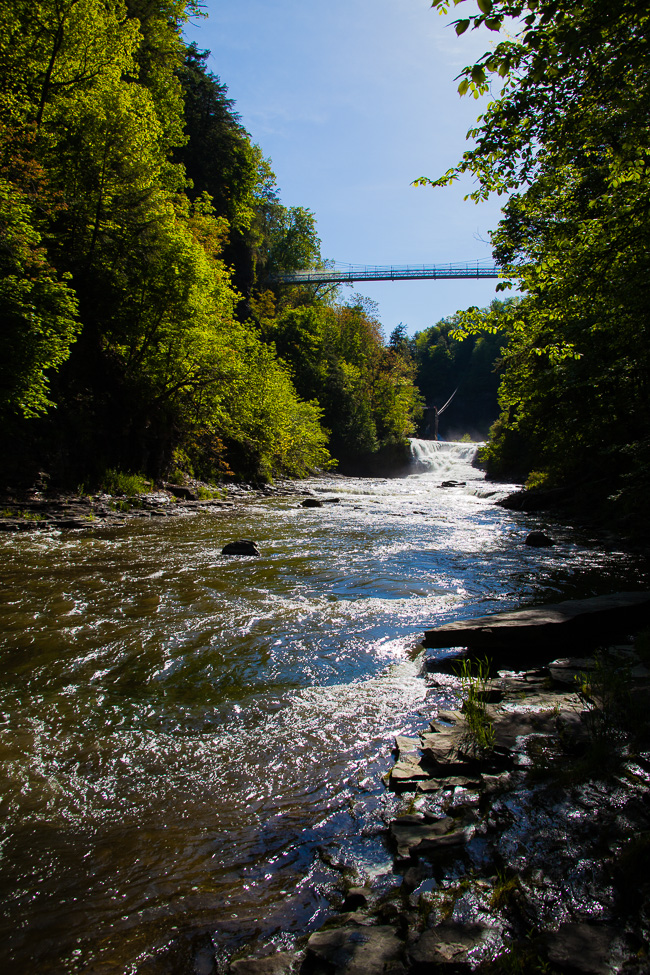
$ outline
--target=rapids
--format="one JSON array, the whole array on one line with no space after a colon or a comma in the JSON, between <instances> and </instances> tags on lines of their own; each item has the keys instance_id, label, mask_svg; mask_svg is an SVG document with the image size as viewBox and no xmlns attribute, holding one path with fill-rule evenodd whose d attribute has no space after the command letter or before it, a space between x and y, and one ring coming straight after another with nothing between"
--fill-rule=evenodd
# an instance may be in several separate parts
<instances>
[{"instance_id":1,"label":"rapids","mask_svg":"<svg viewBox=\"0 0 650 975\"><path fill-rule=\"evenodd\" d=\"M1 537L0 588L2 823L0 952L11 974L211 972L214 952L222 959L244 944L265 941L288 947L340 905L344 881L391 884L392 859L383 843L382 828L395 802L380 780L389 765L394 734L421 728L440 702L428 688L418 641L425 628L457 617L642 585L636 561L620 551L606 551L569 528L551 530L558 543L552 550L524 547L525 533L545 522L493 506L506 487L488 484L471 464L476 445L413 442L414 474L394 479L323 477L303 485L320 497L341 499L318 509L302 509L296 496L255 500L231 510L174 519L130 520L119 527L26 533ZM263 554L260 559L221 557L222 544L236 538L255 538ZM442 480L464 481L464 486L440 488Z\"/></svg>"}]
</instances>

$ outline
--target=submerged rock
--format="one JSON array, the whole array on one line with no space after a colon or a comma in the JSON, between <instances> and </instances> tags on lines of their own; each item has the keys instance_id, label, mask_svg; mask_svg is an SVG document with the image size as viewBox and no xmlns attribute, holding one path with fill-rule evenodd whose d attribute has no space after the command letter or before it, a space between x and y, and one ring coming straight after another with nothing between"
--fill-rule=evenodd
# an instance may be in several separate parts
<instances>
[{"instance_id":1,"label":"submerged rock","mask_svg":"<svg viewBox=\"0 0 650 975\"><path fill-rule=\"evenodd\" d=\"M250 540L237 540L228 543L222 548L221 555L252 556L260 556L260 551L255 542Z\"/></svg>"}]
</instances>

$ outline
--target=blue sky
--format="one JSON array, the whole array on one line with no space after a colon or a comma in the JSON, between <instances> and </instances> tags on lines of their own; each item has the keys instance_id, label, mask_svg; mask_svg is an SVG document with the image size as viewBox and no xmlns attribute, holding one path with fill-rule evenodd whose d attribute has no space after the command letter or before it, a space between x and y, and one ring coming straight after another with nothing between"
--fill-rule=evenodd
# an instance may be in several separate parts
<instances>
[{"instance_id":1,"label":"blue sky","mask_svg":"<svg viewBox=\"0 0 650 975\"><path fill-rule=\"evenodd\" d=\"M478 206L462 198L471 188L471 182L444 189L414 188L410 183L420 175L439 176L458 160L466 147L465 135L487 103L458 95L456 77L462 67L489 46L491 34L475 32L457 38L447 19L432 11L429 0L273 0L206 0L207 19L195 20L186 30L187 38L212 51L208 66L226 85L246 128L272 162L284 205L302 205L315 212L323 257L356 264L402 264L490 259L488 232L499 221L499 199ZM401 321L411 334L468 305L486 306L495 295L495 281L358 283L354 289L376 301L386 335ZM344 288L343 297L352 296L353 288Z\"/></svg>"}]
</instances>

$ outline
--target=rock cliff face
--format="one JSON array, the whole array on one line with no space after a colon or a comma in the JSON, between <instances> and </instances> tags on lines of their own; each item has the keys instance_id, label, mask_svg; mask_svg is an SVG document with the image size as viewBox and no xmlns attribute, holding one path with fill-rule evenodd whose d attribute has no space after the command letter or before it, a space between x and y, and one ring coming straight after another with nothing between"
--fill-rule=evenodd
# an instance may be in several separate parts
<instances>
[{"instance_id":1,"label":"rock cliff face","mask_svg":"<svg viewBox=\"0 0 650 975\"><path fill-rule=\"evenodd\" d=\"M390 477L401 476L410 471L412 467L412 459L408 442L383 448L373 453L359 454L347 454L340 457L337 470L340 474L348 476Z\"/></svg>"},{"instance_id":2,"label":"rock cliff face","mask_svg":"<svg viewBox=\"0 0 650 975\"><path fill-rule=\"evenodd\" d=\"M300 971L301 975L430 975L472 972L542 972L596 975L648 972L650 928L650 671L643 662L650 651L640 638L637 644L598 650L593 656L565 657L536 668L472 677L471 665L464 668L464 704L453 710L439 710L417 737L395 737L396 762L384 777L387 787L398 794L401 808L387 825L386 841L394 852L395 888L375 894L371 887L350 891L342 911L294 951L233 964L236 975L277 975ZM551 634L546 644L549 657L556 642ZM440 675L440 687L449 690L449 677ZM575 615L565 606L562 618L575 620ZM641 598L627 601L634 610L644 602ZM609 610L622 605L619 597L610 601Z\"/></svg>"}]
</instances>

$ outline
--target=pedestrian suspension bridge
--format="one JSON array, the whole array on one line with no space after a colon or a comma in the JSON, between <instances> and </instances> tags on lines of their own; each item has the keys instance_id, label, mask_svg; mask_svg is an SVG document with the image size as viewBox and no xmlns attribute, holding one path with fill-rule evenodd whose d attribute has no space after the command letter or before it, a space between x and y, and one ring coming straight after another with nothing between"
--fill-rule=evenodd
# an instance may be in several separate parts
<instances>
[{"instance_id":1,"label":"pedestrian suspension bridge","mask_svg":"<svg viewBox=\"0 0 650 975\"><path fill-rule=\"evenodd\" d=\"M374 266L345 264L334 262L325 267L271 276L270 281L291 284L342 284L360 281L385 281L434 279L438 280L453 279L473 279L496 278L501 276L498 267L492 262L477 261L462 263L391 266Z\"/></svg>"}]
</instances>

